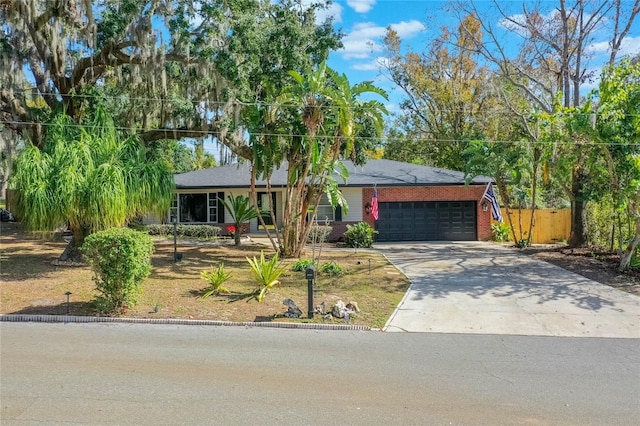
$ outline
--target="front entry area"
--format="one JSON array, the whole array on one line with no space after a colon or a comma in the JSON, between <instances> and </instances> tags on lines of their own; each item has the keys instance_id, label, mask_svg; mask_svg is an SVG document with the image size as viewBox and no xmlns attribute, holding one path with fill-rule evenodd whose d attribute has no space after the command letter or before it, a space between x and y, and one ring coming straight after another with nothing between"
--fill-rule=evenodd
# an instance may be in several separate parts
<instances>
[{"instance_id":1,"label":"front entry area","mask_svg":"<svg viewBox=\"0 0 640 426\"><path fill-rule=\"evenodd\" d=\"M376 237L376 242L409 241L473 241L477 239L476 201L415 201L411 202L379 202L379 216L376 226L378 233Z\"/></svg>"}]
</instances>

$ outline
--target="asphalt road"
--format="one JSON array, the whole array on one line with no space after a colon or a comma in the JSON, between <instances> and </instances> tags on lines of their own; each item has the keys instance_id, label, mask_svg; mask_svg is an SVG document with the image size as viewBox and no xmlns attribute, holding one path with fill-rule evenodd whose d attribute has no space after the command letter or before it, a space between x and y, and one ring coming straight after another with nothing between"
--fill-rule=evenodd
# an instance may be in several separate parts
<instances>
[{"instance_id":1,"label":"asphalt road","mask_svg":"<svg viewBox=\"0 0 640 426\"><path fill-rule=\"evenodd\" d=\"M621 425L636 424L640 416L640 339L571 338L481 335L294 330L281 329L127 324L66 324L0 323L0 422L3 426L29 424L267 424L493 424L594 424Z\"/></svg>"}]
</instances>

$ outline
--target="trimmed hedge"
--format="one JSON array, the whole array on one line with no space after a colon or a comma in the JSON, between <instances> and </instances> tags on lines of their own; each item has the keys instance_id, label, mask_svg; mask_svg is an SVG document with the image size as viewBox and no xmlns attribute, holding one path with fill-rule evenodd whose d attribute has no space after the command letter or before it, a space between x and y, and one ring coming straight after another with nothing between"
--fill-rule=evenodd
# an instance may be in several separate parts
<instances>
[{"instance_id":1,"label":"trimmed hedge","mask_svg":"<svg viewBox=\"0 0 640 426\"><path fill-rule=\"evenodd\" d=\"M178 237L189 238L200 238L204 239L211 238L216 238L220 236L221 232L221 228L213 225L187 225L181 224L177 226L176 232ZM167 236L172 236L173 232L174 226L170 224L151 224L146 226L147 231L150 235Z\"/></svg>"},{"instance_id":2,"label":"trimmed hedge","mask_svg":"<svg viewBox=\"0 0 640 426\"><path fill-rule=\"evenodd\" d=\"M108 313L116 313L125 307L135 305L140 294L142 281L151 274L151 256L154 250L154 246L150 236L144 233L127 228L111 228L87 236L82 247L82 251L93 270L97 290L100 294L96 299L96 305L101 312Z\"/></svg>"}]
</instances>

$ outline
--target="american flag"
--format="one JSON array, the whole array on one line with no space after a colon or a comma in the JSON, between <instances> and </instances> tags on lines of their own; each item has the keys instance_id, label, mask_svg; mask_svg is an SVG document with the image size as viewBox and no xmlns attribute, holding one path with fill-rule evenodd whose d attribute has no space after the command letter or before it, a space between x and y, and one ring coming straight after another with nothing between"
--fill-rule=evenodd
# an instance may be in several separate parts
<instances>
[{"instance_id":1,"label":"american flag","mask_svg":"<svg viewBox=\"0 0 640 426\"><path fill-rule=\"evenodd\" d=\"M483 196L483 199L485 199L489 202L491 206L492 216L495 221L503 222L503 219L498 201L496 196L494 192L493 193L492 183L488 183L487 187Z\"/></svg>"},{"instance_id":2,"label":"american flag","mask_svg":"<svg viewBox=\"0 0 640 426\"><path fill-rule=\"evenodd\" d=\"M379 216L378 205L377 188L374 187L372 200L371 203L371 214L374 220L377 221Z\"/></svg>"}]
</instances>

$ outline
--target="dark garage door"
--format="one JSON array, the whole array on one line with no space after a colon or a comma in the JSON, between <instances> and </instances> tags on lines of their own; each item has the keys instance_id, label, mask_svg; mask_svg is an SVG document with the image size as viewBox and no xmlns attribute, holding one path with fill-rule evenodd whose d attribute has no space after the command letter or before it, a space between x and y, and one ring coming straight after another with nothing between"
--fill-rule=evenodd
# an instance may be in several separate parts
<instances>
[{"instance_id":1,"label":"dark garage door","mask_svg":"<svg viewBox=\"0 0 640 426\"><path fill-rule=\"evenodd\" d=\"M476 226L476 201L449 201L447 202L379 202L379 218L376 224L376 228L379 232L375 241L461 241L477 239Z\"/></svg>"}]
</instances>

